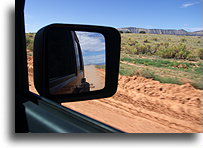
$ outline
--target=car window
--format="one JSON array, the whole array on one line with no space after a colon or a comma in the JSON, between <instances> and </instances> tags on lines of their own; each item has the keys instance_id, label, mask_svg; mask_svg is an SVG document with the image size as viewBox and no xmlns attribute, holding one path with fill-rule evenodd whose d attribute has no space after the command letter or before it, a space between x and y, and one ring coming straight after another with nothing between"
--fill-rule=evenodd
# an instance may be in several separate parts
<instances>
[{"instance_id":1,"label":"car window","mask_svg":"<svg viewBox=\"0 0 203 148\"><path fill-rule=\"evenodd\" d=\"M111 26L119 30L121 37L121 52L118 89L116 94L109 98L76 102L69 102L60 104L114 127L129 133L199 133L203 131L202 112L202 100L203 80L202 76L203 56L203 42L202 19L202 2L189 5L176 1L132 1L128 2L118 1L89 1L75 0L62 3L56 2L48 2L43 1L42 5L37 5L35 1L26 1L25 9L26 37L27 56L28 62L29 86L29 90L37 94L33 82L33 41L37 30L48 24L55 22ZM66 53L77 57L75 62L80 66L81 71L83 63L77 40L72 40L76 49L76 53ZM50 77L54 77L60 75L75 73L76 69L74 67L69 71L53 71ZM65 61L61 61L50 65L65 66L69 64L74 65L72 58ZM101 66L97 66L98 75L104 76L104 68ZM67 33L66 37L70 36ZM56 50L56 57L58 50Z\"/></svg>"}]
</instances>

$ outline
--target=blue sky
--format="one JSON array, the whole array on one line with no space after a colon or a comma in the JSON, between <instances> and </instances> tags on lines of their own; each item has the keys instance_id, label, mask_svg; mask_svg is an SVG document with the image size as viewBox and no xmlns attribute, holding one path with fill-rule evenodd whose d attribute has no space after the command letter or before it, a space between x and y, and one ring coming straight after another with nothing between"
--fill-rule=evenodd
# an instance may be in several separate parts
<instances>
[{"instance_id":1,"label":"blue sky","mask_svg":"<svg viewBox=\"0 0 203 148\"><path fill-rule=\"evenodd\" d=\"M167 29L184 29L188 31L194 31L202 29L202 0L27 0L25 7L25 16L26 32L35 32L44 26L53 23L85 24L92 25L109 26L117 28L126 27L152 28Z\"/></svg>"},{"instance_id":2,"label":"blue sky","mask_svg":"<svg viewBox=\"0 0 203 148\"><path fill-rule=\"evenodd\" d=\"M76 31L76 33L78 37L80 44L82 52L84 63L86 65L91 64L95 65L96 64L104 64L105 62L105 39L103 35L99 33L93 33L80 31Z\"/></svg>"}]
</instances>

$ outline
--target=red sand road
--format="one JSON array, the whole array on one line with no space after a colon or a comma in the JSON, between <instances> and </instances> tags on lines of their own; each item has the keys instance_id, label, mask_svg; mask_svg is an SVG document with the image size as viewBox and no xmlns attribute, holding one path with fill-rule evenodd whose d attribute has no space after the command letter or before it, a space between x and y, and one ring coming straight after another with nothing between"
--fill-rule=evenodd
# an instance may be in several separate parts
<instances>
[{"instance_id":1,"label":"red sand road","mask_svg":"<svg viewBox=\"0 0 203 148\"><path fill-rule=\"evenodd\" d=\"M62 105L75 110L95 119L105 123L126 132L133 133L196 133L203 132L202 115L202 90L195 89L189 84L180 85L172 84L163 84L157 81L136 76L129 77L125 76L119 76L119 84L117 93L113 97L95 100L77 102L67 103L63 103ZM36 92L33 84L32 73L32 58L28 56L28 62L30 86L30 91ZM103 70L97 70L100 76L104 78L104 74Z\"/></svg>"},{"instance_id":2,"label":"red sand road","mask_svg":"<svg viewBox=\"0 0 203 148\"><path fill-rule=\"evenodd\" d=\"M95 90L99 90L104 88L105 83L105 79L103 75L100 74L103 74L99 71L97 69L95 66L96 65L86 65L84 68L86 81L90 83L91 85L92 83L90 91L91 89L91 91Z\"/></svg>"}]
</instances>

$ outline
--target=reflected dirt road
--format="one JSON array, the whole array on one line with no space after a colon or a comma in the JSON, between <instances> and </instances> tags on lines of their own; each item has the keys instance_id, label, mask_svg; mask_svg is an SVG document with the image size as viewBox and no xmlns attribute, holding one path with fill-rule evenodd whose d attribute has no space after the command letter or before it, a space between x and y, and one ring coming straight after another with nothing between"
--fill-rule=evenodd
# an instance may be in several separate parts
<instances>
[{"instance_id":1,"label":"reflected dirt road","mask_svg":"<svg viewBox=\"0 0 203 148\"><path fill-rule=\"evenodd\" d=\"M85 73L86 81L91 84L92 84L90 89L91 91L95 90L99 90L104 88L105 82L105 78L104 74L103 74L100 72L99 71L95 66L96 65L87 65L83 68L85 69Z\"/></svg>"}]
</instances>

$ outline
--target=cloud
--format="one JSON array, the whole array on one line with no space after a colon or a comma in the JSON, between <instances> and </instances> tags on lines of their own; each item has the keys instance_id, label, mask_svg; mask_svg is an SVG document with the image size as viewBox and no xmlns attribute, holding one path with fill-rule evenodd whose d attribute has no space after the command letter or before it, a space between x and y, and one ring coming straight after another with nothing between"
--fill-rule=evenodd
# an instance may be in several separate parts
<instances>
[{"instance_id":1,"label":"cloud","mask_svg":"<svg viewBox=\"0 0 203 148\"><path fill-rule=\"evenodd\" d=\"M76 31L77 36L78 36L81 48L83 55L84 64L86 65L91 64L93 65L98 64L105 63L105 40L103 35L99 33L89 32L80 31Z\"/></svg>"},{"instance_id":2,"label":"cloud","mask_svg":"<svg viewBox=\"0 0 203 148\"><path fill-rule=\"evenodd\" d=\"M186 8L200 3L201 2L186 2L182 4L181 7L182 8Z\"/></svg>"},{"instance_id":3,"label":"cloud","mask_svg":"<svg viewBox=\"0 0 203 148\"><path fill-rule=\"evenodd\" d=\"M187 27L184 27L184 29L190 32L198 31L203 30L203 27L195 27L191 28Z\"/></svg>"},{"instance_id":4,"label":"cloud","mask_svg":"<svg viewBox=\"0 0 203 148\"><path fill-rule=\"evenodd\" d=\"M76 33L79 39L79 40L81 47L82 51L87 52L92 51L90 52L103 51L105 50L105 40L102 34L98 33L94 33L88 32L77 31Z\"/></svg>"},{"instance_id":5,"label":"cloud","mask_svg":"<svg viewBox=\"0 0 203 148\"><path fill-rule=\"evenodd\" d=\"M101 54L99 55L87 56L83 56L84 64L85 65L91 64L94 65L98 64L105 63L105 54Z\"/></svg>"}]
</instances>

